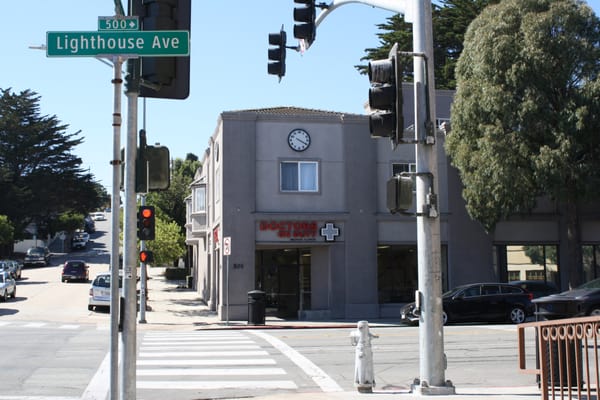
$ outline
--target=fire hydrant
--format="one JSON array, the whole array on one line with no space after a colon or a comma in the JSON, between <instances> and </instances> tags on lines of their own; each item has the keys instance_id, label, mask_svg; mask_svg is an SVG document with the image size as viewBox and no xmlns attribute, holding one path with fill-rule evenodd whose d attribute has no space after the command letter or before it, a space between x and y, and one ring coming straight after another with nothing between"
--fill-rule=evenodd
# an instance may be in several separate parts
<instances>
[{"instance_id":1,"label":"fire hydrant","mask_svg":"<svg viewBox=\"0 0 600 400\"><path fill-rule=\"evenodd\" d=\"M378 338L378 336L371 333L369 331L368 321L359 321L357 324L357 329L350 333L351 345L356 346L355 355L355 365L354 382L359 393L371 393L375 383L373 363L373 358L371 342L371 338Z\"/></svg>"}]
</instances>

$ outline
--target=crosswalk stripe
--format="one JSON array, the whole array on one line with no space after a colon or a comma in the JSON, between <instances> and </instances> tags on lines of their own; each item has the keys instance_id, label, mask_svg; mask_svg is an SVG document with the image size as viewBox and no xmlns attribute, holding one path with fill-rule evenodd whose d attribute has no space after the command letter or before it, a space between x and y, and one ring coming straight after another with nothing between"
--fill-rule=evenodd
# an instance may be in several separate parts
<instances>
[{"instance_id":1,"label":"crosswalk stripe","mask_svg":"<svg viewBox=\"0 0 600 400\"><path fill-rule=\"evenodd\" d=\"M157 341L144 341L144 345L164 346L162 345L173 345L178 344L183 346L188 345L201 345L199 344L208 345L217 345L240 344L251 344L256 342L249 340L240 340L220 341L198 340L187 340L183 341L176 339L171 340Z\"/></svg>"},{"instance_id":2,"label":"crosswalk stripe","mask_svg":"<svg viewBox=\"0 0 600 400\"><path fill-rule=\"evenodd\" d=\"M262 376L273 375L286 375L287 373L281 368L198 368L194 368L190 369L186 368L168 368L163 369L141 369L137 371L137 376L221 376L232 376L236 375L249 376L258 375Z\"/></svg>"},{"instance_id":3,"label":"crosswalk stripe","mask_svg":"<svg viewBox=\"0 0 600 400\"><path fill-rule=\"evenodd\" d=\"M276 364L275 360L267 358L261 359L189 359L183 359L179 360L169 359L160 359L140 360L136 361L138 366L172 366L179 365L183 366L187 365L206 366L247 365L272 365Z\"/></svg>"},{"instance_id":4,"label":"crosswalk stripe","mask_svg":"<svg viewBox=\"0 0 600 400\"><path fill-rule=\"evenodd\" d=\"M137 389L191 389L195 390L208 389L298 389L297 385L292 381L283 380L279 381L276 380L272 381L137 381Z\"/></svg>"},{"instance_id":5,"label":"crosswalk stripe","mask_svg":"<svg viewBox=\"0 0 600 400\"><path fill-rule=\"evenodd\" d=\"M81 326L79 325L68 324L64 324L59 326L59 329L72 330L78 329Z\"/></svg>"},{"instance_id":6,"label":"crosswalk stripe","mask_svg":"<svg viewBox=\"0 0 600 400\"><path fill-rule=\"evenodd\" d=\"M190 351L184 351L176 352L172 351L168 352L140 352L139 355L140 358L157 357L179 357L183 356L188 357L236 357L259 356L267 356L269 355L268 351L260 350L258 351L198 351L194 352Z\"/></svg>"},{"instance_id":7,"label":"crosswalk stripe","mask_svg":"<svg viewBox=\"0 0 600 400\"><path fill-rule=\"evenodd\" d=\"M24 327L29 328L37 328L42 327L46 325L46 323L38 322L32 322L24 325Z\"/></svg>"},{"instance_id":8,"label":"crosswalk stripe","mask_svg":"<svg viewBox=\"0 0 600 400\"><path fill-rule=\"evenodd\" d=\"M145 345L140 347L140 351L150 351L159 350L163 351L170 350L177 350L184 349L187 351L212 350L243 350L258 349L261 347L255 344L249 345L218 345L214 346L206 345L198 345L178 344L173 343L169 345Z\"/></svg>"}]
</instances>

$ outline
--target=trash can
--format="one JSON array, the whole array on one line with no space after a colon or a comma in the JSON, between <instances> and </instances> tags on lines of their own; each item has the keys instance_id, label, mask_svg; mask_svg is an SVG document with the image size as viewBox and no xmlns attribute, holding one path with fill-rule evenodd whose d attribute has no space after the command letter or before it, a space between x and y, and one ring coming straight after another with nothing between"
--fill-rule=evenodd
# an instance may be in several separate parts
<instances>
[{"instance_id":1,"label":"trash can","mask_svg":"<svg viewBox=\"0 0 600 400\"><path fill-rule=\"evenodd\" d=\"M248 292L248 325L265 325L266 292L258 290L253 290Z\"/></svg>"}]
</instances>

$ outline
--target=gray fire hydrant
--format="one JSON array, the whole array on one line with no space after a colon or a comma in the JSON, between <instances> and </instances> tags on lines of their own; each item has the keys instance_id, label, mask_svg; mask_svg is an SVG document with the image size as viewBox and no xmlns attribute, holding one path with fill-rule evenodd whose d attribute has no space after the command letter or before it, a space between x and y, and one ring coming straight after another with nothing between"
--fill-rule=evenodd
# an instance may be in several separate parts
<instances>
[{"instance_id":1,"label":"gray fire hydrant","mask_svg":"<svg viewBox=\"0 0 600 400\"><path fill-rule=\"evenodd\" d=\"M359 393L371 393L372 389L375 385L372 348L371 343L371 338L378 338L378 336L370 333L369 330L368 321L359 321L357 324L357 329L351 332L350 335L351 345L356 346L355 355L355 365L354 382Z\"/></svg>"}]
</instances>

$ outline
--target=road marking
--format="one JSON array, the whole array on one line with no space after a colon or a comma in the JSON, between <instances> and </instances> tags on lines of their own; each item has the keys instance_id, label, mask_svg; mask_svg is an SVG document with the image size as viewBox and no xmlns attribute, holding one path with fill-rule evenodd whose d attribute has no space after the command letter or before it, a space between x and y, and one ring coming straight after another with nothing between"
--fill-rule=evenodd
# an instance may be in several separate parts
<instances>
[{"instance_id":1,"label":"road marking","mask_svg":"<svg viewBox=\"0 0 600 400\"><path fill-rule=\"evenodd\" d=\"M248 332L265 340L287 357L305 372L325 392L338 392L343 390L338 384L321 369L304 356L280 340L270 335L260 331L248 330Z\"/></svg>"},{"instance_id":2,"label":"road marking","mask_svg":"<svg viewBox=\"0 0 600 400\"><path fill-rule=\"evenodd\" d=\"M110 351L105 357L97 371L89 383L82 396L81 395L81 400L104 400L107 398L109 390L110 372Z\"/></svg>"},{"instance_id":3,"label":"road marking","mask_svg":"<svg viewBox=\"0 0 600 400\"><path fill-rule=\"evenodd\" d=\"M50 396L15 396L11 395L7 396L0 395L0 400L80 400L80 398L78 397L70 397Z\"/></svg>"},{"instance_id":4,"label":"road marking","mask_svg":"<svg viewBox=\"0 0 600 400\"><path fill-rule=\"evenodd\" d=\"M277 363L272 359L216 359L194 360L191 359L187 360L167 360L158 359L154 360L137 360L137 366L173 366L177 365L184 366L217 366L240 365L273 365Z\"/></svg>"},{"instance_id":5,"label":"road marking","mask_svg":"<svg viewBox=\"0 0 600 400\"><path fill-rule=\"evenodd\" d=\"M174 343L170 343L170 345L145 345L140 347L140 352L147 351L151 351L162 350L160 351L175 350L197 351L204 350L245 350L260 349L260 346L255 344L249 345L231 345L227 346L223 345L212 346L196 345L191 346L187 344L182 344L178 345Z\"/></svg>"},{"instance_id":6,"label":"road marking","mask_svg":"<svg viewBox=\"0 0 600 400\"><path fill-rule=\"evenodd\" d=\"M204 345L208 346L217 345L242 344L250 344L255 343L249 340L241 340L219 341L209 341L197 340L191 341L183 340L178 340L175 343L173 340L167 341L148 341L144 340L145 345L160 346L174 345L177 344L182 346L197 345Z\"/></svg>"},{"instance_id":7,"label":"road marking","mask_svg":"<svg viewBox=\"0 0 600 400\"><path fill-rule=\"evenodd\" d=\"M42 327L46 325L46 323L38 322L32 322L24 325L23 327L30 328L37 328Z\"/></svg>"},{"instance_id":8,"label":"road marking","mask_svg":"<svg viewBox=\"0 0 600 400\"><path fill-rule=\"evenodd\" d=\"M146 358L153 357L151 358L162 357L179 357L183 356L190 357L232 357L239 356L243 357L258 356L267 356L270 354L268 352L263 350L255 351L198 351L194 352L192 351L188 351L184 349L184 351L174 352L175 351L165 352L140 352L139 355L140 358Z\"/></svg>"},{"instance_id":9,"label":"road marking","mask_svg":"<svg viewBox=\"0 0 600 400\"><path fill-rule=\"evenodd\" d=\"M64 324L59 326L59 329L72 330L78 329L80 326L81 325Z\"/></svg>"},{"instance_id":10,"label":"road marking","mask_svg":"<svg viewBox=\"0 0 600 400\"><path fill-rule=\"evenodd\" d=\"M137 371L137 376L216 376L220 375L223 376L246 375L250 376L255 375L265 376L266 375L286 375L287 373L281 368L254 368L250 369L244 368L197 368L193 369L181 368L171 368L169 369L141 369Z\"/></svg>"},{"instance_id":11,"label":"road marking","mask_svg":"<svg viewBox=\"0 0 600 400\"><path fill-rule=\"evenodd\" d=\"M292 381L282 380L280 381L275 380L271 381L149 381L137 382L137 389L190 389L194 390L209 389L296 389L299 387Z\"/></svg>"}]
</instances>

